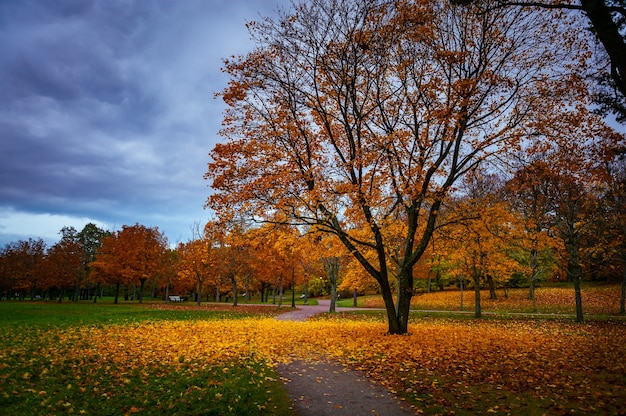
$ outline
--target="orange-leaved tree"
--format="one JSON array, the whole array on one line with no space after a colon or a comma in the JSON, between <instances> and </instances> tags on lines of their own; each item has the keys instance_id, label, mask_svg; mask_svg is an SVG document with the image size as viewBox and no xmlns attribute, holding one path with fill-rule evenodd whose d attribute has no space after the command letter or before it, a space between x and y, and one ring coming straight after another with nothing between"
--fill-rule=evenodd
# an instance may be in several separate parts
<instances>
[{"instance_id":1,"label":"orange-leaved tree","mask_svg":"<svg viewBox=\"0 0 626 416\"><path fill-rule=\"evenodd\" d=\"M413 269L423 254L436 227L439 210L456 183L469 170L504 149L515 148L527 133L535 114L554 114L554 108L575 102L582 87L579 79L570 76L571 67L585 60L582 54L570 59L571 48L580 49L572 37L555 49L545 39L556 42L564 36L544 15L529 15L514 9L487 10L481 3L461 9L443 1L311 0L294 5L295 11L248 25L257 48L251 54L225 62L225 70L231 81L221 95L228 107L224 117L222 134L228 141L215 146L206 176L215 192L206 201L220 216L247 215L253 219L272 220L280 210L287 223L313 225L337 236L349 252L376 281L384 300L390 334L406 333L410 303L414 288ZM384 231L389 221L402 221L402 235L388 239ZM395 253L395 276L389 272L389 253ZM398 283L396 306L390 278Z\"/></svg>"},{"instance_id":2,"label":"orange-leaved tree","mask_svg":"<svg viewBox=\"0 0 626 416\"><path fill-rule=\"evenodd\" d=\"M185 243L180 243L178 247L179 261L177 271L180 281L189 281L195 288L196 304L200 306L204 288L208 282L215 282L219 277L217 250L219 239L214 224L209 222L205 227L201 235L196 235L194 239Z\"/></svg>"},{"instance_id":3,"label":"orange-leaved tree","mask_svg":"<svg viewBox=\"0 0 626 416\"><path fill-rule=\"evenodd\" d=\"M496 299L496 282L508 279L513 273L522 271L522 267L510 254L511 248L522 230L518 221L498 195L500 188L497 177L478 170L465 178L466 194L455 203L454 218L449 218L453 223L446 229L451 250L449 257L452 263L457 265L459 275L470 277L474 286L475 302L475 317L481 317L481 288L485 282L490 290L490 298Z\"/></svg>"},{"instance_id":4,"label":"orange-leaved tree","mask_svg":"<svg viewBox=\"0 0 626 416\"><path fill-rule=\"evenodd\" d=\"M131 226L123 225L122 229L109 236L104 238L102 245L97 252L95 260L90 266L101 280L110 284L114 284L116 288L114 303L118 303L120 285L135 285L139 282L139 302L143 303L143 290L145 283L148 279L155 278L161 273L163 265L163 257L166 253L167 243L166 237L156 228L151 228L138 224Z\"/></svg>"}]
</instances>

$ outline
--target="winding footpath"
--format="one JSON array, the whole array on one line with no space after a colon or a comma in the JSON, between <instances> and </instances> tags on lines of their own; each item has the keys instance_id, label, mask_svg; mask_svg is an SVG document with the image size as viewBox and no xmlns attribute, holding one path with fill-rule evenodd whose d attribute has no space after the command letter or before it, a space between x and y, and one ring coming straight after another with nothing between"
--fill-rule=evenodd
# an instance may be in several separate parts
<instances>
[{"instance_id":1,"label":"winding footpath","mask_svg":"<svg viewBox=\"0 0 626 416\"><path fill-rule=\"evenodd\" d=\"M298 415L303 416L361 416L365 415L392 416L415 415L414 411L410 410L409 406L397 399L384 387L373 382L365 373L349 369L338 363L322 360L316 362L297 360L287 364L279 364L276 369L281 378ZM330 300L319 300L317 306L310 305L298 306L297 310L279 315L276 320L305 321L312 316L330 311ZM360 308L336 308L337 311L357 310Z\"/></svg>"}]
</instances>

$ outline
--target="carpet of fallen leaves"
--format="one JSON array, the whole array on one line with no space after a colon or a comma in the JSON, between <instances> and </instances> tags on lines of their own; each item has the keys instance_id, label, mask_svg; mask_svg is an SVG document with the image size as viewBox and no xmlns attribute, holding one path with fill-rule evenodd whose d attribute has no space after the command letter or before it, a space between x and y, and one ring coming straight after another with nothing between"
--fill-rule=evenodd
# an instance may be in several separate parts
<instances>
[{"instance_id":1,"label":"carpet of fallen leaves","mask_svg":"<svg viewBox=\"0 0 626 416\"><path fill-rule=\"evenodd\" d=\"M411 335L397 336L386 335L386 324L363 317L356 321L345 319L338 315L307 322L280 322L267 317L206 321L161 321L109 326L87 326L30 333L31 340L37 340L38 350L34 352L31 341L3 353L22 358L26 364L35 359L46 364L21 375L26 389L28 380L45 377L50 366L87 369L88 374L111 374L121 384L129 383L146 368L157 369L156 376L184 368L190 379L208 367L222 366L226 374L234 363L252 358L269 363L286 362L294 358L332 358L366 373L412 403L417 413L469 414L477 410L500 414L620 414L626 400L626 325L622 322L597 322L581 325L556 321L540 321L424 319L414 321L410 326ZM106 396L106 386L99 386L99 394Z\"/></svg>"},{"instance_id":2,"label":"carpet of fallen leaves","mask_svg":"<svg viewBox=\"0 0 626 416\"><path fill-rule=\"evenodd\" d=\"M540 287L536 289L534 301L528 299L528 289L509 289L506 297L503 289L496 290L497 299L489 299L489 291L481 290L481 306L484 311L532 313L552 313L575 314L575 306L574 289L570 287ZM583 312L589 314L614 315L619 313L620 293L621 289L619 285L609 285L582 289ZM457 311L461 309L461 294L459 290L443 290L414 296L412 300L412 308L423 310L444 310ZM465 290L463 294L463 310L474 310L474 290ZM380 308L384 306L381 298L374 297L368 299L363 306Z\"/></svg>"}]
</instances>

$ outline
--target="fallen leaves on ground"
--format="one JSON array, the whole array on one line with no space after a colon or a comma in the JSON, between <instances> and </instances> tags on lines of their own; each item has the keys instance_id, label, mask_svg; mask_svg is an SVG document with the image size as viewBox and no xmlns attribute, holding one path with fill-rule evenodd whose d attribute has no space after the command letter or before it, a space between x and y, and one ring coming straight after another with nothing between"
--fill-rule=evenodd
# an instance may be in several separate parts
<instances>
[{"instance_id":1,"label":"fallen leaves on ground","mask_svg":"<svg viewBox=\"0 0 626 416\"><path fill-rule=\"evenodd\" d=\"M626 324L617 322L598 322L582 325L553 321L482 321L431 319L416 321L410 325L410 335L386 336L386 324L377 322L353 321L332 317L306 322L280 322L270 318L263 317L234 320L192 321L159 321L133 324L40 331L29 335L31 339L0 355L0 361L6 361L8 355L25 363L38 363L22 374L23 381L46 377L46 371L55 366L64 366L70 374L75 369L88 369L88 374L113 373L118 383L131 385L140 381L145 368L166 372L185 370L186 377L192 378L207 368L219 367L225 375L232 366L250 359L272 363L295 359L329 357L362 371L411 401L418 407L447 409L470 406L478 400L495 413L511 413L510 405L523 406L524 401L533 400L553 410L566 403L564 411L616 412L626 400L626 342ZM24 383L35 395L46 396L33 385ZM32 350L33 341L39 346L34 355Z\"/></svg>"}]
</instances>

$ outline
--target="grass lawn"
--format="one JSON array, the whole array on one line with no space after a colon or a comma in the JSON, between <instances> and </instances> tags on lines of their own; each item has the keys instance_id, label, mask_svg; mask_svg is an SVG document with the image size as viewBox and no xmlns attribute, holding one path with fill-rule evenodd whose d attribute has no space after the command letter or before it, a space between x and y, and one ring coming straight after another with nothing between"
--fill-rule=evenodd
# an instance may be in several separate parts
<instances>
[{"instance_id":1,"label":"grass lawn","mask_svg":"<svg viewBox=\"0 0 626 416\"><path fill-rule=\"evenodd\" d=\"M322 315L308 322L278 322L273 316L290 309L287 303L281 310L267 305L202 304L126 303L115 305L110 303L0 302L0 414L14 415L77 414L291 415L293 410L272 364L295 358L329 358L363 371L410 403L418 413L448 415L496 414L501 415L623 414L626 397L626 321L615 315L605 319L597 315L584 324L575 324L566 314L550 318L511 314L527 307L520 297L512 296L498 308L499 315L477 320L470 315L459 315L453 307L444 313L413 312L409 326L410 335L387 336L384 312L374 311ZM595 293L597 311L614 306L613 291L604 297L587 288L587 296ZM559 297L555 295L543 307L566 310L570 306L554 304ZM425 294L419 301L439 305L442 300Z\"/></svg>"},{"instance_id":2,"label":"grass lawn","mask_svg":"<svg viewBox=\"0 0 626 416\"><path fill-rule=\"evenodd\" d=\"M106 351L98 351L87 358L84 353L93 341L89 335L98 333L98 337L114 336L122 328L145 332L158 322L207 322L245 319L262 313L268 317L277 314L273 308L240 308L236 310L202 309L190 307L158 307L154 305L63 303L0 302L0 415L93 414L119 415L132 413L202 415L246 414L292 415L289 401L275 372L266 361L253 355L231 356L210 360L182 355L166 365L137 362L137 355L151 348L149 338L141 345L119 351L113 357Z\"/></svg>"}]
</instances>

